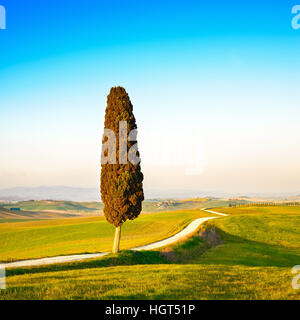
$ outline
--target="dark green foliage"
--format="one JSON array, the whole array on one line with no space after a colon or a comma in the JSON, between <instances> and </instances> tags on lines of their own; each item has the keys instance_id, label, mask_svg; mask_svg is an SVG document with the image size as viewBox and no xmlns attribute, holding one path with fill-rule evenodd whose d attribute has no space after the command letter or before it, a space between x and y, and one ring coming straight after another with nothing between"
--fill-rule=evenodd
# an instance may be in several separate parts
<instances>
[{"instance_id":1,"label":"dark green foliage","mask_svg":"<svg viewBox=\"0 0 300 320\"><path fill-rule=\"evenodd\" d=\"M106 112L105 117L105 128L113 130L116 137L116 164L102 164L101 177L101 194L104 205L104 214L108 222L117 227L121 225L127 220L133 220L138 217L141 211L144 198L142 180L143 182L143 173L142 175L140 164L135 165L128 161L127 164L119 164L119 121L127 121L127 136L130 131L137 128L135 118L133 114L133 107L127 93L123 87L116 87L111 89L110 94L108 95ZM127 141L127 149L129 150L137 141ZM103 142L104 144L107 140L107 137Z\"/></svg>"}]
</instances>

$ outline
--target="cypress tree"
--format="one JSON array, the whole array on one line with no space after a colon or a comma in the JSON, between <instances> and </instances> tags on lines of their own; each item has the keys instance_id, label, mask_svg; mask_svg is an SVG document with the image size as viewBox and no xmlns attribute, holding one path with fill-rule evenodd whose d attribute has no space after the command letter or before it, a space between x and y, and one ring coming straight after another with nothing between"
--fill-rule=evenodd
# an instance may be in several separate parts
<instances>
[{"instance_id":1,"label":"cypress tree","mask_svg":"<svg viewBox=\"0 0 300 320\"><path fill-rule=\"evenodd\" d=\"M125 89L121 87L115 87L110 90L110 93L107 98L107 103L104 128L105 132L109 131L114 133L114 138L110 135L104 133L102 143L101 172L101 195L104 206L104 214L108 222L116 227L113 249L113 253L119 252L119 247L121 232L121 226L127 220L133 220L137 218L141 211L144 198L143 189L143 176L139 161L130 161L130 154L134 153L135 159L139 159L139 154L137 149L136 134L137 124L133 112L133 107L129 97ZM127 128L124 129L124 123Z\"/></svg>"}]
</instances>

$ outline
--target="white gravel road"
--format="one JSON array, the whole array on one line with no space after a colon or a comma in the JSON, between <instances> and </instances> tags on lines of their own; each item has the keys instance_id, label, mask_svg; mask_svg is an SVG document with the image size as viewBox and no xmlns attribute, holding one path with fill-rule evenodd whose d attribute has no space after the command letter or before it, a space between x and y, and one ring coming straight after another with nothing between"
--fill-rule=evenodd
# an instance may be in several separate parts
<instances>
[{"instance_id":1,"label":"white gravel road","mask_svg":"<svg viewBox=\"0 0 300 320\"><path fill-rule=\"evenodd\" d=\"M172 244L191 235L192 234L196 231L202 223L211 219L215 219L217 217L204 217L206 218L201 218L197 219L192 222L185 228L181 231L173 236L163 240L150 244L135 248L131 249L132 250L138 251L145 250L152 250Z\"/></svg>"},{"instance_id":2,"label":"white gravel road","mask_svg":"<svg viewBox=\"0 0 300 320\"><path fill-rule=\"evenodd\" d=\"M201 210L214 214L222 216L228 216L228 214L221 213L210 210L204 208L202 209Z\"/></svg>"}]
</instances>

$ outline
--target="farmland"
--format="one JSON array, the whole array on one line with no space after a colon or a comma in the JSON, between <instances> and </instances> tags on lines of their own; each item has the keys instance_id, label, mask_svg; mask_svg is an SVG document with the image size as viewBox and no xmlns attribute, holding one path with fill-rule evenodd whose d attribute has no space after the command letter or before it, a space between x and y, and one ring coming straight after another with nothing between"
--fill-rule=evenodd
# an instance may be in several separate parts
<instances>
[{"instance_id":1,"label":"farmland","mask_svg":"<svg viewBox=\"0 0 300 320\"><path fill-rule=\"evenodd\" d=\"M216 219L209 222L191 238L159 251L131 252L123 250L139 242L151 240L162 238L174 233L186 223L204 212L199 210L181 211L144 215L124 228L123 249L118 255L109 255L101 259L93 259L85 261L40 267L7 270L7 290L0 292L1 299L300 299L300 292L291 287L292 276L291 268L300 262L300 208L279 206L278 207L218 208L219 212L227 212L231 216ZM82 221L74 228L84 228L86 235L94 234L96 227L102 235L96 240L99 244L98 249L105 246L101 242L106 243L108 247L112 239L108 223L101 227L101 217L99 221ZM82 253L93 251L88 240L85 244L77 241ZM73 228L72 219L67 219L62 227L65 233ZM49 233L51 229L57 230L57 222L52 221L48 226L40 225ZM14 233L23 232L26 228L26 223L19 223L20 229L15 229ZM28 256L38 255L38 249L31 251L24 250ZM63 255L67 240L64 246L58 246L57 250ZM11 224L3 224L8 234ZM21 253L21 243L18 254L15 250L14 259ZM4 256L8 259L8 250ZM86 225L94 226L89 229ZM32 226L27 226L29 231ZM43 222L33 222L38 224ZM2 229L1 234L5 234Z\"/></svg>"}]
</instances>

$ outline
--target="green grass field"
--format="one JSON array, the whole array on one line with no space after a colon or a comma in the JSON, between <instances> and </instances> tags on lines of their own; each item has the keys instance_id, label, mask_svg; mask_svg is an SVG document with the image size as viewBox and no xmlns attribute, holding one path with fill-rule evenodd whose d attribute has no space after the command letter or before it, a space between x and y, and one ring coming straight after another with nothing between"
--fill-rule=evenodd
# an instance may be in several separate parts
<instances>
[{"instance_id":1,"label":"green grass field","mask_svg":"<svg viewBox=\"0 0 300 320\"><path fill-rule=\"evenodd\" d=\"M291 284L293 276L290 269L295 265L300 264L300 209L295 207L240 207L238 208L220 208L216 211L231 213L230 216L212 220L195 235L186 241L164 249L160 252L121 252L118 256L110 255L105 258L51 266L7 270L7 290L0 291L0 299L300 299L300 290L294 290ZM154 226L149 225L146 234L154 231L162 225L170 225L177 213L173 212L166 215L157 213L170 220L163 223L164 219ZM147 218L151 220L151 215L145 215L136 220Z\"/></svg>"},{"instance_id":2,"label":"green grass field","mask_svg":"<svg viewBox=\"0 0 300 320\"><path fill-rule=\"evenodd\" d=\"M0 262L4 262L35 258L83 253L107 252L111 250L114 233L114 228L106 221L104 217L91 217L83 218L73 218L56 220L10 223L4 223L0 224ZM173 235L178 232L190 222L199 217L207 216L207 214L199 210L188 210L182 211L158 213L141 215L137 220L125 222L122 232L121 249L127 249L157 241Z\"/></svg>"},{"instance_id":3,"label":"green grass field","mask_svg":"<svg viewBox=\"0 0 300 320\"><path fill-rule=\"evenodd\" d=\"M293 214L298 215L300 214L300 206L289 206L279 205L277 206L265 206L263 207L259 206L255 206L247 207L249 206L231 207L216 207L212 210L218 211L232 215L251 214L251 213L256 214L284 214L288 213L289 215Z\"/></svg>"}]
</instances>

